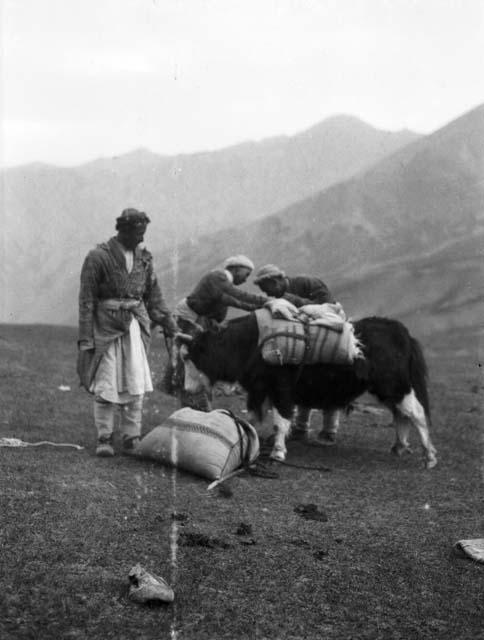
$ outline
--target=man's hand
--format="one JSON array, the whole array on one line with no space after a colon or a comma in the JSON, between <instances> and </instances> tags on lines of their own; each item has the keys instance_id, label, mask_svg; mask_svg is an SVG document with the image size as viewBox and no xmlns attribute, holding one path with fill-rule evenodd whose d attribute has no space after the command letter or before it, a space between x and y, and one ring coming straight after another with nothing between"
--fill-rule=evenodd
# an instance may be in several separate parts
<instances>
[{"instance_id":1,"label":"man's hand","mask_svg":"<svg viewBox=\"0 0 484 640\"><path fill-rule=\"evenodd\" d=\"M93 362L96 357L95 348L93 341L87 340L82 340L78 342L78 349L76 369L78 374L81 386L88 390L92 380L92 366Z\"/></svg>"},{"instance_id":2,"label":"man's hand","mask_svg":"<svg viewBox=\"0 0 484 640\"><path fill-rule=\"evenodd\" d=\"M296 318L298 311L297 307L287 300L283 298L275 298L266 303L265 307L269 309L271 313L274 318L282 318L288 320L293 320Z\"/></svg>"},{"instance_id":3,"label":"man's hand","mask_svg":"<svg viewBox=\"0 0 484 640\"><path fill-rule=\"evenodd\" d=\"M94 342L90 340L79 340L78 343L78 350L81 351L93 351L95 348Z\"/></svg>"},{"instance_id":4,"label":"man's hand","mask_svg":"<svg viewBox=\"0 0 484 640\"><path fill-rule=\"evenodd\" d=\"M171 316L165 318L164 322L160 325L164 334L167 339L173 339L177 331L177 326L174 320Z\"/></svg>"}]
</instances>

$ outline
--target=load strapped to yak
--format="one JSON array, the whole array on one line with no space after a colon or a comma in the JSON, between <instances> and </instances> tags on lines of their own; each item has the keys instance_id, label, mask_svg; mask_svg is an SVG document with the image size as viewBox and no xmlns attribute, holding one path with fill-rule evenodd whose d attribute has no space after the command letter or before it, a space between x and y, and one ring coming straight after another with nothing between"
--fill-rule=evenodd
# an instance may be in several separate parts
<instances>
[{"instance_id":1,"label":"load strapped to yak","mask_svg":"<svg viewBox=\"0 0 484 640\"><path fill-rule=\"evenodd\" d=\"M283 299L275 299L268 307L255 311L259 332L259 345L264 361L274 366L291 365L308 365L320 363L343 365L349 365L357 358L363 357L361 346L355 335L352 323L348 321L341 305L327 303L319 305L307 305L298 309Z\"/></svg>"}]
</instances>

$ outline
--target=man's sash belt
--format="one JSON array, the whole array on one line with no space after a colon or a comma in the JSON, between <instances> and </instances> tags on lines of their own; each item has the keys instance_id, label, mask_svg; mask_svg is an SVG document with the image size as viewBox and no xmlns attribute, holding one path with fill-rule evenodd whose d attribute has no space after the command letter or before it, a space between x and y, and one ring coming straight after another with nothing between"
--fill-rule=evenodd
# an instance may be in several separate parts
<instances>
[{"instance_id":1,"label":"man's sash belt","mask_svg":"<svg viewBox=\"0 0 484 640\"><path fill-rule=\"evenodd\" d=\"M121 299L116 299L107 299L101 300L99 304L104 308L111 311L124 310L132 310L136 308L141 304L141 300L131 298Z\"/></svg>"}]
</instances>

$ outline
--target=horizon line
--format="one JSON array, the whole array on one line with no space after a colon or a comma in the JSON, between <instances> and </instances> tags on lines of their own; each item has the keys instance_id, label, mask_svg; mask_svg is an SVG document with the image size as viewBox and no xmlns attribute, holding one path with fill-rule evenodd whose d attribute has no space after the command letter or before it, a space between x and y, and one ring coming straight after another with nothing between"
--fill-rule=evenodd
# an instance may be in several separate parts
<instances>
[{"instance_id":1,"label":"horizon line","mask_svg":"<svg viewBox=\"0 0 484 640\"><path fill-rule=\"evenodd\" d=\"M343 119L356 121L377 131L396 134L407 132L422 137L429 135L440 128L427 132L418 131L405 127L390 129L379 127L357 116L347 113L335 113L306 127L297 130L293 133L283 133L259 137L241 139L232 143L219 146L201 148L191 151L181 151L173 153L159 152L143 145L133 147L120 153L93 156L89 159L71 163L58 163L37 159L24 162L9 164L0 163L0 170L8 170L37 165L62 169L74 169L105 160L112 160L141 152L146 152L161 158L176 158L182 156L190 156L221 152L244 145L259 144L281 138L293 138L303 134L314 128L334 120Z\"/></svg>"}]
</instances>

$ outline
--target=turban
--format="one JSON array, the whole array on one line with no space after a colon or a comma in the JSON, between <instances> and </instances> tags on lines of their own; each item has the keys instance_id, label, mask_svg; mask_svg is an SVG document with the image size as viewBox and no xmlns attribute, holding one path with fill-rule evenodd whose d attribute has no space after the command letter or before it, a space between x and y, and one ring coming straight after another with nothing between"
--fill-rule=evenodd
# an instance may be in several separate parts
<instances>
[{"instance_id":1,"label":"turban","mask_svg":"<svg viewBox=\"0 0 484 640\"><path fill-rule=\"evenodd\" d=\"M285 277L285 272L275 265L273 264L267 264L260 268L257 273L253 283L257 284L267 279L276 278L281 278Z\"/></svg>"},{"instance_id":2,"label":"turban","mask_svg":"<svg viewBox=\"0 0 484 640\"><path fill-rule=\"evenodd\" d=\"M116 229L119 229L119 227L134 226L141 224L147 225L150 221L150 220L146 213L138 210L134 208L128 208L123 210L120 216L116 220Z\"/></svg>"},{"instance_id":3,"label":"turban","mask_svg":"<svg viewBox=\"0 0 484 640\"><path fill-rule=\"evenodd\" d=\"M254 269L254 265L252 261L247 257L243 255L238 255L227 258L224 262L222 267L226 269L230 267L243 267L252 270Z\"/></svg>"}]
</instances>

